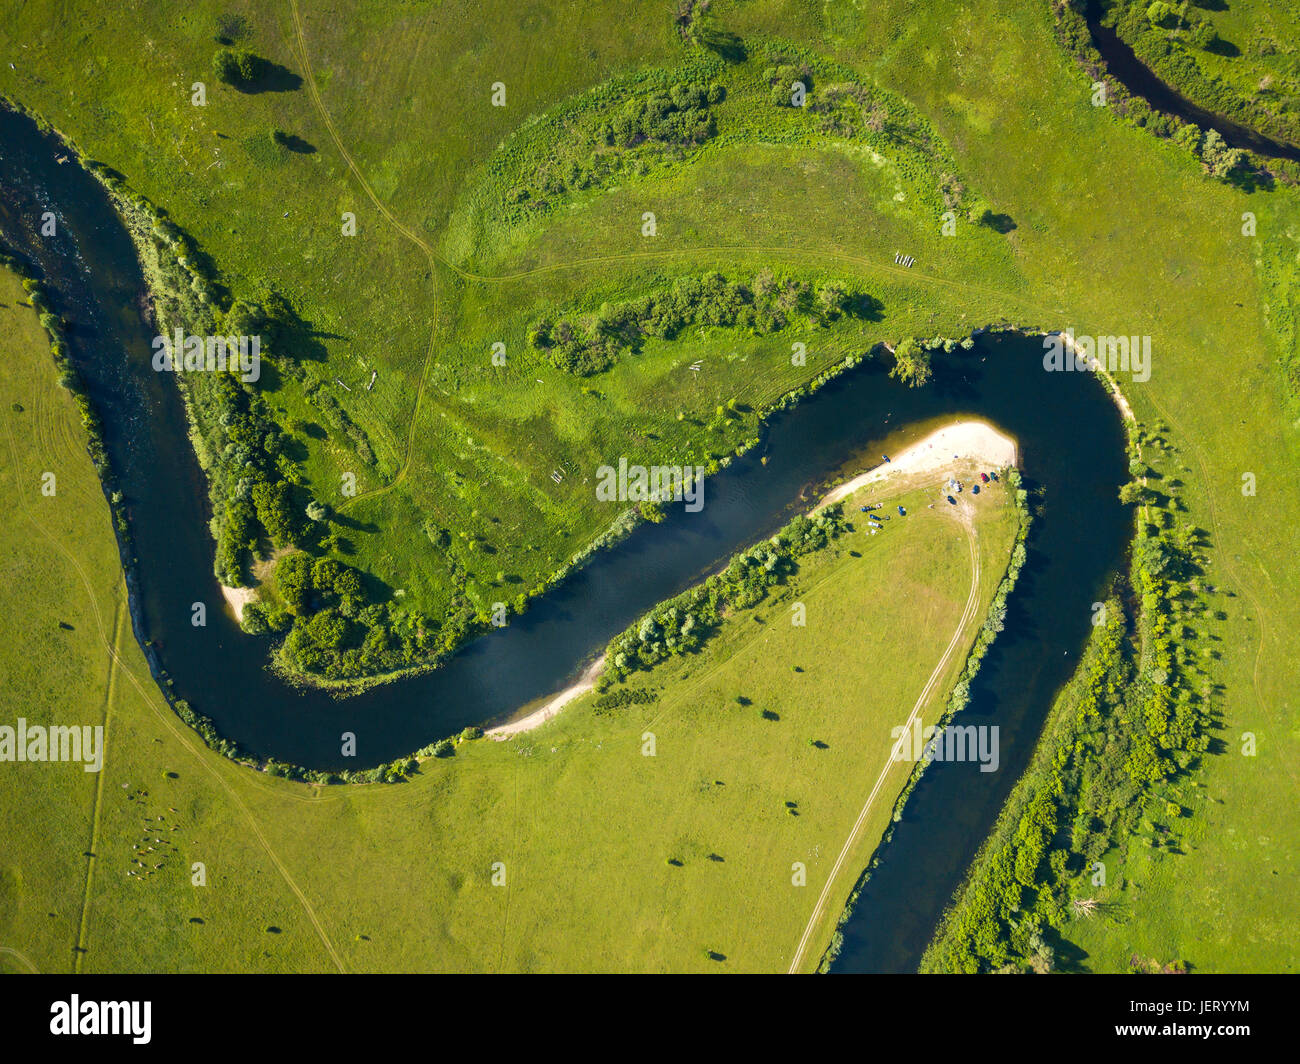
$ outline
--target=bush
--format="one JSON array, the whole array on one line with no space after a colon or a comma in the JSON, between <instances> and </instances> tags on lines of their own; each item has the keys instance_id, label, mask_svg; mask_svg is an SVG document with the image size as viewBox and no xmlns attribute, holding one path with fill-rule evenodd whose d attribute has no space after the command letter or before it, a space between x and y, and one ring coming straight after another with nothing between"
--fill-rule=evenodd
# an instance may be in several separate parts
<instances>
[{"instance_id":1,"label":"bush","mask_svg":"<svg viewBox=\"0 0 1300 1064\"><path fill-rule=\"evenodd\" d=\"M236 87L255 85L265 73L267 62L249 51L223 48L216 52L213 58L213 70L221 81Z\"/></svg>"},{"instance_id":2,"label":"bush","mask_svg":"<svg viewBox=\"0 0 1300 1064\"><path fill-rule=\"evenodd\" d=\"M244 605L240 621L241 628L246 633L255 635L267 633L270 629L265 608L260 603L251 602Z\"/></svg>"}]
</instances>

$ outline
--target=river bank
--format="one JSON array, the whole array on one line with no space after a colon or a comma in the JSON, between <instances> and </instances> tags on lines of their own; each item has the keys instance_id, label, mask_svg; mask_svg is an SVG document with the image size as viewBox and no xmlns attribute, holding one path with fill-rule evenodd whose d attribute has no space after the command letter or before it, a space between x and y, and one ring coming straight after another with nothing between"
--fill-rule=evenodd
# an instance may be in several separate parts
<instances>
[{"instance_id":1,"label":"river bank","mask_svg":"<svg viewBox=\"0 0 1300 1064\"><path fill-rule=\"evenodd\" d=\"M951 466L953 460L969 460L992 469L1003 469L1016 465L1018 452L1016 442L986 422L975 420L963 420L938 429L894 455L886 462L851 479L828 492L811 512L816 512L847 498L868 485L905 475L938 472ZM534 730L553 718L566 706L594 688L603 670L605 658L602 654L577 681L557 693L540 708L515 721L488 729L484 735L495 740L505 740Z\"/></svg>"},{"instance_id":2,"label":"river bank","mask_svg":"<svg viewBox=\"0 0 1300 1064\"><path fill-rule=\"evenodd\" d=\"M1018 450L1016 441L1002 433L986 422L971 420L953 423L933 432L872 469L857 476L829 492L815 508L819 510L843 500L869 484L876 483L896 475L938 471L950 465L953 460L971 460L992 469L1003 469L1017 464Z\"/></svg>"}]
</instances>

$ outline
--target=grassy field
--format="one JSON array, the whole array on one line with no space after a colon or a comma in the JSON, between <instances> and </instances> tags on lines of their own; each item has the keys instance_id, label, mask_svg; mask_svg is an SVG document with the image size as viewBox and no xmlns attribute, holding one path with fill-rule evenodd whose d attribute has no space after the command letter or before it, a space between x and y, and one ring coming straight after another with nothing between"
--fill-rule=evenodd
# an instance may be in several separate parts
<instances>
[{"instance_id":1,"label":"grassy field","mask_svg":"<svg viewBox=\"0 0 1300 1064\"><path fill-rule=\"evenodd\" d=\"M6 487L18 501L18 515L3 528L6 606L25 617L6 653L6 722L104 723L108 756L100 775L66 764L4 765L0 812L10 826L0 876L0 966L7 970L555 970L781 970L787 965L831 866L889 753L892 727L903 721L952 638L956 645L921 713L928 720L942 701L1004 569L1017 521L1005 494L984 492L968 529L948 508L927 510L934 486L897 484L889 490L914 513L873 538L861 527L802 560L800 571L756 607L734 612L703 652L633 675L628 687L653 693L653 702L602 711L593 692L538 731L504 742L464 743L451 760L431 760L409 785L312 790L243 770L208 750L165 708L130 632L106 506L81 445L74 407L51 379L45 337L12 277L0 277ZM814 963L857 872L874 847L910 766L900 762L888 776L812 939ZM40 473L49 468L59 477L54 498L40 496ZM807 886L792 886L793 863L806 865ZM505 886L490 885L496 861L505 862ZM791 624L796 601L806 609L806 626ZM206 885L193 885L195 862L202 862ZM970 591L977 607L959 626Z\"/></svg>"},{"instance_id":2,"label":"grassy field","mask_svg":"<svg viewBox=\"0 0 1300 1064\"><path fill-rule=\"evenodd\" d=\"M86 10L76 21L77 64L67 63L67 14L57 4L29 3L0 32L16 69L0 63L0 90L37 110L169 212L209 252L234 288L280 287L322 338L329 362L307 368L316 379L383 368L375 392L343 400L371 435L380 463L362 487L396 486L352 504L382 529L351 557L387 587L419 586L430 611L451 600L451 579L417 561L418 525L431 514L448 528L528 528L536 537L498 536L502 553L478 577L543 571L572 555L599 524L548 493L551 463L627 454L638 459L703 445L719 453L751 433L761 399L798 383L788 365L754 372L773 347L706 332L597 380L598 400L552 368L508 363L518 388L491 389L484 346L501 337L515 353L536 307L573 308L606 292L644 292L651 271L743 270L767 263L858 283L885 306L880 319L825 331L824 357L881 339L952 332L999 318L1092 334L1150 334L1155 355L1151 381L1125 387L1141 424L1165 426L1175 448L1152 464L1177 481L1181 517L1205 532L1205 631L1219 656L1208 659L1219 744L1194 775L1203 795L1181 819L1182 852L1135 850L1107 918L1070 927L1087 968L1122 971L1133 954L1210 970L1294 968L1290 929L1300 905L1300 831L1287 815L1296 795L1298 646L1300 510L1295 278L1300 274L1300 199L1284 184L1248 192L1211 179L1186 152L1090 104L1090 82L1059 49L1049 4L1015 0L987 9L939 0L921 20L907 3L818 6L778 1L715 5L719 23L753 45L753 59L726 69L737 96L717 105L718 130L736 127L688 159L658 158L599 194L562 199L543 225L443 244L474 193L476 177L521 123L633 70L670 68L687 60L664 9L585 8L582 17L478 5L470 13L405 5L190 5L146 18L135 4ZM942 239L931 200L898 206L890 174L851 144L756 141L741 105L763 69L759 45L782 37L883 91L934 130L935 160L949 160L970 194L1015 225L1002 234L965 224ZM485 767L547 764L505 748L470 746L454 772L399 789L398 798L335 794L312 805L367 826L352 859L389 847L412 860L411 831L439 839L459 794L479 803L472 819L541 806ZM406 868L399 879L430 912L463 896L476 916L436 923L439 955L464 962L487 908L507 931L500 966L544 966L546 953L467 869L495 859L486 845L434 881ZM189 85L209 73L218 14L245 13L248 46L307 80L289 91L246 94L212 85L206 110L189 105ZM666 410L707 421L724 395L754 408L722 433L667 436ZM323 496L354 458L333 439L312 448L303 475ZM355 967L381 922L379 903L330 930ZM670 368L705 356L716 369L697 397L672 388ZM273 127L301 136L317 150L267 157L261 147ZM502 465L504 410L538 442ZM554 832L555 819L536 819L514 837L524 853ZM285 416L313 417L293 385L270 397ZM605 852L586 851L572 873L591 887ZM660 244L641 248L642 212L656 212ZM338 217L356 211L360 235L341 247ZM724 840L698 835L725 858L691 872L731 870ZM740 959L748 946L692 941L692 958L706 947ZM465 489L418 492L456 468ZM297 790L274 788L247 800L271 808ZM352 873L343 860L317 874L338 885ZM490 107L491 84L507 82L508 107ZM940 173L904 169L904 176L936 188ZM1235 5L1212 20L1244 18L1259 5ZM470 485L497 484L490 511ZM269 844L304 851L307 831ZM892 265L900 249L920 258L910 272ZM1244 732L1257 737L1255 757L1239 753ZM419 804L422 787L438 790L438 803ZM1257 218L1255 235L1243 234L1244 212ZM270 947L240 941L249 959ZM1226 20L1220 34L1246 50Z\"/></svg>"},{"instance_id":3,"label":"grassy field","mask_svg":"<svg viewBox=\"0 0 1300 1064\"><path fill-rule=\"evenodd\" d=\"M0 552L6 608L17 619L6 639L4 724L103 725L107 752L103 772L87 773L77 763L5 763L0 771L0 806L7 826L0 864L0 970L56 972L112 966L121 969L244 970L319 965L320 945L284 876L256 840L257 828L228 780L237 777L173 716L154 684L131 629L109 510L85 449L84 435L71 396L57 385L47 339L13 274L0 270L0 312L4 323L0 391L4 395L3 482L14 505ZM192 918L242 929L216 949L203 942ZM211 869L205 893L189 884L194 860ZM126 876L147 847L149 879ZM55 495L42 495L42 473L55 474ZM286 932L275 937L262 931L273 924ZM167 844L142 841L166 835Z\"/></svg>"},{"instance_id":4,"label":"grassy field","mask_svg":"<svg viewBox=\"0 0 1300 1064\"><path fill-rule=\"evenodd\" d=\"M617 515L586 505L591 471L622 456L647 465L718 460L752 437L766 407L841 358L906 334L955 335L1023 307L1015 300L932 277L933 270L999 279L1002 293L1019 287L1010 238L973 221L988 207L922 115L848 66L775 36L754 37L742 63L682 44L665 12L634 19L599 48L572 54L549 44L553 18L472 15L483 42L467 54L428 12L365 4L348 15L292 4L271 11L201 6L151 22L147 40L126 31L132 5L87 16L77 46L93 59L94 101L59 91L50 61L63 45L46 8L27 6L6 29L26 64L0 74L0 89L38 111L166 212L216 267L215 284L248 301L284 294L306 326L260 392L293 441L292 481L346 516L333 554L362 573L369 599L387 608L392 629L483 617L494 600L534 591L610 527ZM524 338L542 312L585 313L711 268L747 284L765 266L814 283L832 281L872 299L873 315L814 328L803 314L766 338L742 329L696 327L586 381L554 369ZM599 130L626 110L683 81L708 88L711 134L694 148L659 140L608 146ZM211 60L223 39L276 65L255 92L216 82ZM197 332L209 311L184 295L185 277L162 264L154 285L181 292L171 315ZM407 648L397 657L332 668L327 679L344 679L428 660L428 648ZM809 108L777 106L769 80L789 69L812 85ZM368 58L400 40L422 89ZM337 404L368 438L362 450L322 411L312 391ZM507 106L492 107L488 90L505 71L532 73L507 80ZM485 80L482 94L440 92L450 65L465 87ZM219 522L237 472L213 476ZM430 549L429 525L453 533L449 552ZM132 74L117 60L124 38L140 57ZM951 204L956 233L941 236L935 217ZM298 150L274 150L273 130L298 138ZM922 260L915 273L893 264L901 250ZM793 342L809 347L805 365L790 365ZM226 450L219 429L211 428L209 455ZM737 413L716 424L712 412L730 401ZM356 237L343 234L343 212L357 216ZM205 82L206 103L193 104L194 79ZM658 219L654 237L641 234L647 211ZM153 256L154 236L138 225L137 236ZM356 476L357 498L340 490L347 474ZM490 361L496 343L504 344L505 366Z\"/></svg>"}]
</instances>

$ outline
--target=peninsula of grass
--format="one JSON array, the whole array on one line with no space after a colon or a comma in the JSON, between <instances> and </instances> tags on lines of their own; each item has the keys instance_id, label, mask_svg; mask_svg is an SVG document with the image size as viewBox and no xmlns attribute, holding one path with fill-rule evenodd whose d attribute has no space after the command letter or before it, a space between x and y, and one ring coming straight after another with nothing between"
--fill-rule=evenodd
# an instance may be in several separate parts
<instances>
[{"instance_id":1,"label":"peninsula of grass","mask_svg":"<svg viewBox=\"0 0 1300 1064\"><path fill-rule=\"evenodd\" d=\"M872 496L913 514L873 537L862 521L839 519L821 545L801 554L753 604L729 610L704 644L569 705L556 721L506 742L463 740L450 757L427 759L408 783L395 787L311 788L250 771L217 755L170 713L132 637L108 510L86 452L74 404L52 377L46 338L15 279L0 274L0 390L4 403L5 488L16 501L16 519L5 524L3 596L29 620L9 646L6 713L38 722L102 724L107 729L103 772L90 775L74 764L9 765L0 780L0 811L10 825L1 867L0 966L12 971L783 971L866 794L843 781L873 779L888 762L892 736L952 638L964 649L974 639L1016 537L1016 510L999 490L982 493L969 530L947 509L926 509L936 485L882 487ZM865 863L888 821L893 793L883 796L851 859ZM975 617L958 630L971 585L972 534L980 566ZM906 600L908 616L884 620L870 605ZM933 695L937 709L963 662L959 653ZM43 470L57 473L58 493L41 496ZM899 762L888 787L896 794L912 766ZM849 874L834 892L837 906L853 883Z\"/></svg>"}]
</instances>

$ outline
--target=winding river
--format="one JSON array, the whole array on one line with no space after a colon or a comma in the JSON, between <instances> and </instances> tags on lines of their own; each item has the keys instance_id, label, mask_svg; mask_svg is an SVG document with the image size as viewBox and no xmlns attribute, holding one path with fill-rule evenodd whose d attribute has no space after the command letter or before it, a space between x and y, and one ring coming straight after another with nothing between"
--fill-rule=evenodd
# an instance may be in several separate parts
<instances>
[{"instance_id":1,"label":"winding river","mask_svg":"<svg viewBox=\"0 0 1300 1064\"><path fill-rule=\"evenodd\" d=\"M1124 435L1116 406L1087 375L1043 371L1041 340L1016 334L982 335L973 351L938 357L931 386L913 391L867 362L769 423L762 446L708 481L702 513L672 512L664 524L643 526L538 602L509 627L479 638L437 672L386 685L345 700L287 686L265 668L269 644L244 635L222 609L212 566L205 481L187 440L185 413L174 383L148 366L152 333L138 313L144 284L131 242L100 185L74 162L57 163L65 149L25 117L0 108L0 237L38 266L71 326L68 346L103 420L109 459L128 506L133 541L127 568L135 633L165 667L179 693L248 751L312 767L339 768L341 732L355 732L359 754L348 768L381 763L470 725L500 720L570 682L611 638L653 605L684 588L812 503L822 487L956 416L982 416L1019 441L1026 480L1044 493L1005 630L981 670L966 717L1001 727L1001 769L981 774L976 765L934 764L923 777L851 921L837 971L913 970L941 912L1025 765L1054 695L1071 673L1089 631L1092 605L1121 561L1132 523L1116 492L1125 477ZM59 236L38 236L41 212L55 212ZM191 627L191 606L208 603L207 627Z\"/></svg>"}]
</instances>

